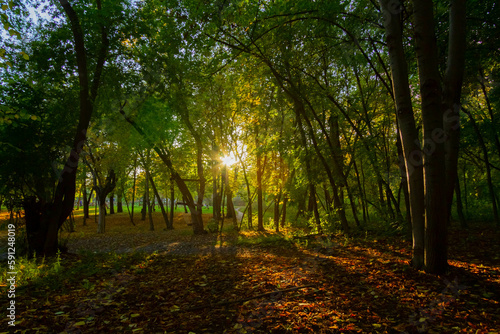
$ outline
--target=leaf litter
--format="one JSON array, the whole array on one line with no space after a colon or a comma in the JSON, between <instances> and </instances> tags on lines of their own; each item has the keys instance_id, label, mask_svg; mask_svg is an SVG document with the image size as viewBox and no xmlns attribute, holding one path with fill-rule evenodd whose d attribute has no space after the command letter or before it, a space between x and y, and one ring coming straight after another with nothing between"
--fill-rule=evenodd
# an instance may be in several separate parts
<instances>
[{"instance_id":1,"label":"leaf litter","mask_svg":"<svg viewBox=\"0 0 500 334\"><path fill-rule=\"evenodd\" d=\"M452 231L450 238L450 269L446 275L434 276L411 268L408 263L411 252L411 243L392 237L373 239L351 239L347 242L333 238L326 243L320 238L307 243L238 243L241 237L250 238L263 234L227 232L222 243L216 235L190 236L178 220L175 231L140 232L104 235L106 242L92 236L69 241L70 250L81 249L130 253L148 251L126 267L110 268L81 279L79 283L70 281L55 289L38 285L34 290L28 286L16 293L17 313L15 332L24 333L305 333L499 333L500 323L500 259L491 254L500 254L499 231L481 229L468 231L466 241L462 232ZM81 254L63 254L63 268L70 268L83 259ZM276 237L275 233L268 232L264 235ZM111 246L117 249L99 249Z\"/></svg>"}]
</instances>

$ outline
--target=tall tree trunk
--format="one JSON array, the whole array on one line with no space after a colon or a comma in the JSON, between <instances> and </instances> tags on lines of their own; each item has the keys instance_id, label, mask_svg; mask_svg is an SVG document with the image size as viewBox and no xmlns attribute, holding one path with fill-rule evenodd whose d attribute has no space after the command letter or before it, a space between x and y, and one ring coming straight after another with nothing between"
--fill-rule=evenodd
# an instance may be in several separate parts
<instances>
[{"instance_id":1,"label":"tall tree trunk","mask_svg":"<svg viewBox=\"0 0 500 334\"><path fill-rule=\"evenodd\" d=\"M443 78L443 94L442 98L443 124L446 136L445 139L445 166L446 170L445 175L446 186L445 191L447 221L450 219L455 183L458 176L458 159L460 136L460 123L461 93L465 63L466 39L466 0L450 0L449 21L448 51L447 66Z\"/></svg>"},{"instance_id":2,"label":"tall tree trunk","mask_svg":"<svg viewBox=\"0 0 500 334\"><path fill-rule=\"evenodd\" d=\"M408 192L410 195L410 206L412 225L412 236L413 240L412 251L412 263L415 268L420 269L424 266L424 244L425 218L423 168L422 154L420 147L418 133L415 123L409 86L407 64L404 50L402 42L402 25L399 9L391 7L392 4L390 0L381 0L381 5L384 16L384 24L392 74L392 78L396 108L397 117L404 156L404 162L408 184Z\"/></svg>"},{"instance_id":3,"label":"tall tree trunk","mask_svg":"<svg viewBox=\"0 0 500 334\"><path fill-rule=\"evenodd\" d=\"M444 143L447 138L443 128L443 103L438 60L437 45L434 27L433 4L432 0L413 0L414 8L413 16L414 21L416 52L418 63L419 83L421 99L423 130L424 176L425 200L425 230L424 265L427 272L436 274L443 273L447 268L447 202L442 200L446 198L446 172Z\"/></svg>"},{"instance_id":4,"label":"tall tree trunk","mask_svg":"<svg viewBox=\"0 0 500 334\"><path fill-rule=\"evenodd\" d=\"M256 157L257 161L256 171L257 175L257 194L258 220L257 231L264 231L263 218L263 201L262 178L263 171L262 164L262 154L260 150L259 129L259 125L256 125L255 130L255 142L257 149Z\"/></svg>"},{"instance_id":5,"label":"tall tree trunk","mask_svg":"<svg viewBox=\"0 0 500 334\"><path fill-rule=\"evenodd\" d=\"M69 21L73 35L76 55L80 93L79 99L80 105L80 115L70 154L66 161L55 190L52 202L47 205L35 205L32 198L27 200L25 209L28 246L30 254L45 255L50 256L56 254L58 249L58 231L73 209L76 186L76 177L79 158L86 139L87 130L93 110L93 104L97 95L103 66L108 52L108 41L105 28L101 26L101 47L97 55L96 67L92 84L89 81L84 36L77 13L68 1L60 0L61 5ZM101 2L97 0L97 9L101 11Z\"/></svg>"}]
</instances>

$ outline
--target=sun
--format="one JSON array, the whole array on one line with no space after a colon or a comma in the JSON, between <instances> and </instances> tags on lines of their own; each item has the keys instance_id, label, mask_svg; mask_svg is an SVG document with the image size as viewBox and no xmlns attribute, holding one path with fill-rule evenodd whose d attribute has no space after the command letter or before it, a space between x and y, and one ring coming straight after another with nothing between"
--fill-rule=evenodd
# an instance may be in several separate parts
<instances>
[{"instance_id":1,"label":"sun","mask_svg":"<svg viewBox=\"0 0 500 334\"><path fill-rule=\"evenodd\" d=\"M221 161L224 165L229 166L230 166L236 163L237 162L235 158L230 155L229 155L221 158Z\"/></svg>"}]
</instances>

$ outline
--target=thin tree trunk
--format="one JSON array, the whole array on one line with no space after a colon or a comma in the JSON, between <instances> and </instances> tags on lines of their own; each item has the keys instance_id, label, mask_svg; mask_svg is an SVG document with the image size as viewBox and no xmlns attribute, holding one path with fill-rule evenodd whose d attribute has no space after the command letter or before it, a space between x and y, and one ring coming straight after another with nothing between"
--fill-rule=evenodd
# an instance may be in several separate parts
<instances>
[{"instance_id":1,"label":"thin tree trunk","mask_svg":"<svg viewBox=\"0 0 500 334\"><path fill-rule=\"evenodd\" d=\"M405 53L402 42L402 24L400 15L400 11L391 8L391 0L380 0L381 6L384 16L384 24L391 68L394 93L398 123L400 131L401 142L403 149L406 174L408 182L408 192L410 195L410 208L411 212L413 244L412 249L413 253L412 258L412 263L415 268L420 269L424 266L424 234L425 218L423 168L422 154L420 148L417 129L416 129L409 86L407 64L405 57Z\"/></svg>"},{"instance_id":2,"label":"thin tree trunk","mask_svg":"<svg viewBox=\"0 0 500 334\"><path fill-rule=\"evenodd\" d=\"M114 193L111 193L109 197L109 205L110 203L109 210L110 208L109 213L110 215L115 213L114 206Z\"/></svg>"},{"instance_id":3,"label":"thin tree trunk","mask_svg":"<svg viewBox=\"0 0 500 334\"><path fill-rule=\"evenodd\" d=\"M166 225L166 229L171 229L171 226L169 221L167 212L166 211L161 198L158 192L152 176L153 175L149 174L149 180L151 184L153 191L158 203L159 203L160 209Z\"/></svg>"},{"instance_id":4,"label":"thin tree trunk","mask_svg":"<svg viewBox=\"0 0 500 334\"><path fill-rule=\"evenodd\" d=\"M130 217L132 217L131 211L130 210L128 201L125 195L124 198L127 209L129 216ZM135 226L135 224L132 218L130 219L133 226ZM132 203L132 210L133 208L133 201Z\"/></svg>"},{"instance_id":5,"label":"thin tree trunk","mask_svg":"<svg viewBox=\"0 0 500 334\"><path fill-rule=\"evenodd\" d=\"M285 227L287 211L288 196L285 194L282 207L281 225L282 229L283 228Z\"/></svg>"},{"instance_id":6,"label":"thin tree trunk","mask_svg":"<svg viewBox=\"0 0 500 334\"><path fill-rule=\"evenodd\" d=\"M152 215L152 204L150 200L149 191L149 181L151 178L150 173L149 175L149 171L146 167L146 176L145 181L146 185L145 200L147 206L149 222L149 229L150 231L154 231L154 225ZM149 161L146 163L149 164Z\"/></svg>"},{"instance_id":7,"label":"thin tree trunk","mask_svg":"<svg viewBox=\"0 0 500 334\"><path fill-rule=\"evenodd\" d=\"M497 152L498 157L500 158L500 140L498 134L498 127L496 117L494 117L493 108L492 108L490 100L488 96L486 87L485 82L484 74L482 69L480 69L479 74L480 74L479 78L479 82L483 93L491 123L492 123L492 129L494 138L494 142Z\"/></svg>"},{"instance_id":8,"label":"thin tree trunk","mask_svg":"<svg viewBox=\"0 0 500 334\"><path fill-rule=\"evenodd\" d=\"M145 191L143 195L142 202L141 217L141 221L145 221L147 213L147 207L148 199L146 195L147 193L148 183L146 179L145 186Z\"/></svg>"},{"instance_id":9,"label":"thin tree trunk","mask_svg":"<svg viewBox=\"0 0 500 334\"><path fill-rule=\"evenodd\" d=\"M457 177L455 189L456 200L457 214L459 218L460 226L463 228L468 228L467 224L463 211L462 198L460 186L460 183Z\"/></svg>"},{"instance_id":10,"label":"thin tree trunk","mask_svg":"<svg viewBox=\"0 0 500 334\"><path fill-rule=\"evenodd\" d=\"M257 231L264 231L263 218L263 201L262 178L263 171L262 164L262 153L260 152L259 129L258 124L255 128L255 142L257 149L256 157L257 161L256 171L257 175L257 194L258 220Z\"/></svg>"},{"instance_id":11,"label":"thin tree trunk","mask_svg":"<svg viewBox=\"0 0 500 334\"><path fill-rule=\"evenodd\" d=\"M275 228L276 232L279 232L280 212L279 204L281 196L282 196L282 191L280 188L280 191L279 196L275 196L274 203L274 220Z\"/></svg>"},{"instance_id":12,"label":"thin tree trunk","mask_svg":"<svg viewBox=\"0 0 500 334\"><path fill-rule=\"evenodd\" d=\"M494 188L491 173L491 168L490 166L488 150L481 133L474 119L469 111L464 108L462 108L469 118L474 130L480 146L483 154L483 158L485 165L487 177L487 181L491 203L492 203L492 209L495 223L500 226L500 221L499 216Z\"/></svg>"},{"instance_id":13,"label":"thin tree trunk","mask_svg":"<svg viewBox=\"0 0 500 334\"><path fill-rule=\"evenodd\" d=\"M303 103L298 99L294 99L294 108L296 115L300 134L303 146L307 149L307 141L301 118L303 115L308 127L310 136L317 156L320 160L328 176L328 179L333 190L333 196L334 208L338 215L343 229L345 233L349 233L349 227L342 201L337 191L338 188L331 170L319 148L313 131L312 126L305 115ZM309 158L306 158L306 170L308 174L308 182L312 184L311 176L312 171L311 170Z\"/></svg>"},{"instance_id":14,"label":"thin tree trunk","mask_svg":"<svg viewBox=\"0 0 500 334\"><path fill-rule=\"evenodd\" d=\"M355 159L353 161L353 166L355 171L357 184L358 186L360 196L359 197L362 208L363 214L363 222L365 226L367 222L366 207L366 203L364 195L363 189L360 178L360 173L359 173Z\"/></svg>"},{"instance_id":15,"label":"thin tree trunk","mask_svg":"<svg viewBox=\"0 0 500 334\"><path fill-rule=\"evenodd\" d=\"M174 210L175 192L175 186L173 180L171 180L170 191L170 215L171 229L173 229Z\"/></svg>"},{"instance_id":16,"label":"thin tree trunk","mask_svg":"<svg viewBox=\"0 0 500 334\"><path fill-rule=\"evenodd\" d=\"M133 180L132 193L130 219L133 225L135 225L134 220L134 213L136 189L137 173L137 155L134 160L134 165Z\"/></svg>"},{"instance_id":17,"label":"thin tree trunk","mask_svg":"<svg viewBox=\"0 0 500 334\"><path fill-rule=\"evenodd\" d=\"M83 199L83 226L86 226L86 219L90 218L89 217L89 201L87 195L86 186L84 182L83 187L82 195Z\"/></svg>"}]
</instances>

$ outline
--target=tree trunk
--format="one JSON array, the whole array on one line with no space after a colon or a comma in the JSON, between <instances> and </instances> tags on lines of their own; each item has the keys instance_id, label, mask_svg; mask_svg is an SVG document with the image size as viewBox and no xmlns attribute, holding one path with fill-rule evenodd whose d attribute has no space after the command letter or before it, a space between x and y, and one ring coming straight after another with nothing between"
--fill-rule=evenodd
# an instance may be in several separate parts
<instances>
[{"instance_id":1,"label":"tree trunk","mask_svg":"<svg viewBox=\"0 0 500 334\"><path fill-rule=\"evenodd\" d=\"M404 50L402 42L402 24L400 16L400 10L396 8L391 8L391 0L381 0L381 5L384 15L384 23L392 73L392 77L397 116L404 156L404 162L408 184L408 192L410 195L410 204L412 227L413 247L412 264L415 268L420 269L424 266L424 237L425 217L423 171L423 164L419 141L413 113L411 97L409 86L407 64Z\"/></svg>"},{"instance_id":2,"label":"tree trunk","mask_svg":"<svg viewBox=\"0 0 500 334\"><path fill-rule=\"evenodd\" d=\"M123 206L122 202L123 198L123 190L122 190L118 193L117 198L117 213L122 213L123 211Z\"/></svg>"},{"instance_id":3,"label":"tree trunk","mask_svg":"<svg viewBox=\"0 0 500 334\"><path fill-rule=\"evenodd\" d=\"M407 175L406 170L403 150L401 142L401 138L399 126L398 125L397 147L399 162L399 169L401 176L401 181L400 188L402 189L404 197L406 218L406 222L408 226L408 232L407 237L411 240L412 223L411 214L411 210L410 199L408 190L409 188ZM399 195L398 193L398 202L400 202Z\"/></svg>"},{"instance_id":4,"label":"tree trunk","mask_svg":"<svg viewBox=\"0 0 500 334\"><path fill-rule=\"evenodd\" d=\"M130 219L132 224L135 225L134 220L134 213L136 189L137 173L137 154L134 160L134 165L133 182L132 193Z\"/></svg>"},{"instance_id":5,"label":"tree trunk","mask_svg":"<svg viewBox=\"0 0 500 334\"><path fill-rule=\"evenodd\" d=\"M77 202L76 206L77 204L76 210L79 210L80 206L81 196L81 191L80 191L76 202ZM0 210L1 212L1 208Z\"/></svg>"},{"instance_id":6,"label":"tree trunk","mask_svg":"<svg viewBox=\"0 0 500 334\"><path fill-rule=\"evenodd\" d=\"M287 209L288 196L285 194L282 207L281 225L282 228L286 227L285 226L286 221Z\"/></svg>"},{"instance_id":7,"label":"tree trunk","mask_svg":"<svg viewBox=\"0 0 500 334\"><path fill-rule=\"evenodd\" d=\"M114 193L111 193L109 197L109 213L110 215L115 213L114 206Z\"/></svg>"},{"instance_id":8,"label":"tree trunk","mask_svg":"<svg viewBox=\"0 0 500 334\"><path fill-rule=\"evenodd\" d=\"M263 201L262 178L263 171L262 164L262 154L260 151L259 128L258 124L255 128L255 142L257 150L256 156L257 162L257 167L256 165L257 171L256 170L257 178L257 194L258 220L257 231L264 231L263 218Z\"/></svg>"},{"instance_id":9,"label":"tree trunk","mask_svg":"<svg viewBox=\"0 0 500 334\"><path fill-rule=\"evenodd\" d=\"M235 230L239 230L238 225L237 216L233 201L233 193L232 188L229 183L229 174L226 179L226 187L227 199L226 203L227 209L227 218L231 218L233 222L233 226ZM237 178L237 168L234 172L234 179L236 182Z\"/></svg>"},{"instance_id":10,"label":"tree trunk","mask_svg":"<svg viewBox=\"0 0 500 334\"><path fill-rule=\"evenodd\" d=\"M425 230L424 265L427 272L437 274L443 273L448 268L447 257L447 208L445 186L446 188L446 172L444 143L446 139L443 124L442 96L436 40L434 27L433 4L432 0L414 0L414 23L416 51L417 55L423 126L424 179L425 197Z\"/></svg>"},{"instance_id":11,"label":"tree trunk","mask_svg":"<svg viewBox=\"0 0 500 334\"><path fill-rule=\"evenodd\" d=\"M460 186L460 183L457 176L455 190L456 198L457 214L459 218L460 226L463 228L467 228L467 222L464 215L463 211L462 198Z\"/></svg>"},{"instance_id":12,"label":"tree trunk","mask_svg":"<svg viewBox=\"0 0 500 334\"><path fill-rule=\"evenodd\" d=\"M83 226L86 226L86 219L89 219L89 199L87 196L87 192L85 182L83 185L82 198L83 196Z\"/></svg>"},{"instance_id":13,"label":"tree trunk","mask_svg":"<svg viewBox=\"0 0 500 334\"><path fill-rule=\"evenodd\" d=\"M367 218L366 209L367 211L366 204L366 200L364 196L363 188L361 182L360 175L355 159L353 161L353 165L356 176L356 179L359 191L359 199L361 204L363 215L363 222L365 226L367 223Z\"/></svg>"},{"instance_id":14,"label":"tree trunk","mask_svg":"<svg viewBox=\"0 0 500 334\"><path fill-rule=\"evenodd\" d=\"M70 23L74 39L80 91L79 99L80 105L80 113L75 136L72 144L71 151L57 184L52 202L36 207L32 200L27 203L28 211L32 211L26 219L26 229L35 233L28 233L28 247L31 255L35 252L39 255L51 256L56 254L58 249L58 231L73 209L76 186L76 177L79 158L86 139L86 135L93 109L93 104L97 95L103 66L107 55L109 45L106 32L101 25L101 47L97 55L97 60L92 85L89 81L84 36L77 13L68 1L60 0L61 5ZM97 0L97 9L101 11L101 2Z\"/></svg>"},{"instance_id":15,"label":"tree trunk","mask_svg":"<svg viewBox=\"0 0 500 334\"><path fill-rule=\"evenodd\" d=\"M168 216L168 215L165 209L161 198L158 192L152 176L153 175L149 174L149 180L151 184L155 196L159 204L161 211L163 217L166 225L166 229L172 229L172 227L169 221Z\"/></svg>"},{"instance_id":16,"label":"tree trunk","mask_svg":"<svg viewBox=\"0 0 500 334\"><path fill-rule=\"evenodd\" d=\"M141 221L145 221L146 219L147 211L148 199L146 195L147 193L148 183L146 179L145 187L145 191L143 195L142 203L141 216Z\"/></svg>"},{"instance_id":17,"label":"tree trunk","mask_svg":"<svg viewBox=\"0 0 500 334\"><path fill-rule=\"evenodd\" d=\"M447 67L443 77L443 94L442 99L443 123L445 134L445 179L446 183L445 193L447 221L450 219L455 183L458 176L458 161L460 137L460 126L461 92L465 63L466 39L466 0L450 0L449 21L448 52Z\"/></svg>"},{"instance_id":18,"label":"tree trunk","mask_svg":"<svg viewBox=\"0 0 500 334\"><path fill-rule=\"evenodd\" d=\"M171 180L170 191L170 219L169 221L171 225L171 229L173 229L174 210L175 192L174 184L173 180Z\"/></svg>"},{"instance_id":19,"label":"tree trunk","mask_svg":"<svg viewBox=\"0 0 500 334\"><path fill-rule=\"evenodd\" d=\"M280 199L282 195L282 191L281 189L279 195L275 195L274 202L274 220L275 228L276 232L279 232L280 214L280 209L279 207Z\"/></svg>"},{"instance_id":20,"label":"tree trunk","mask_svg":"<svg viewBox=\"0 0 500 334\"><path fill-rule=\"evenodd\" d=\"M152 205L149 194L149 181L151 178L151 177L147 168L146 170L146 174L145 181L146 185L145 196L145 201L147 206L149 222L149 229L150 231L154 231L154 225L152 215Z\"/></svg>"},{"instance_id":21,"label":"tree trunk","mask_svg":"<svg viewBox=\"0 0 500 334\"><path fill-rule=\"evenodd\" d=\"M99 213L98 220L97 233L105 233L105 210L106 212L105 203L105 197L99 199Z\"/></svg>"}]
</instances>

